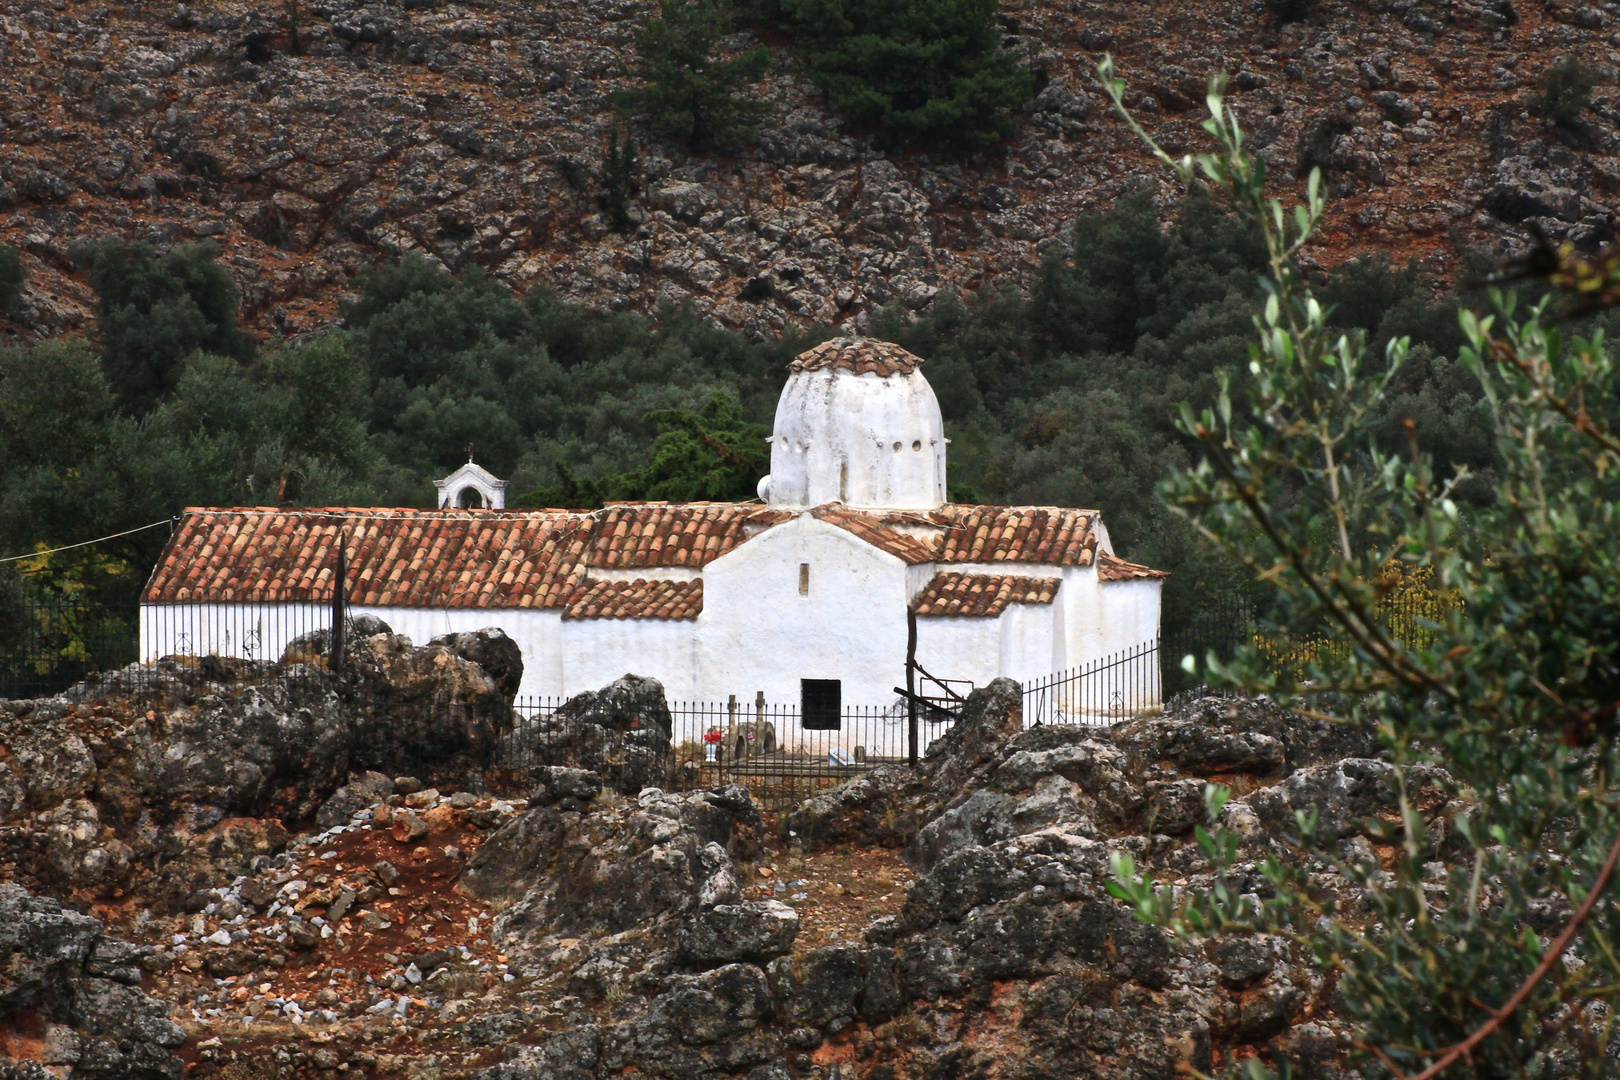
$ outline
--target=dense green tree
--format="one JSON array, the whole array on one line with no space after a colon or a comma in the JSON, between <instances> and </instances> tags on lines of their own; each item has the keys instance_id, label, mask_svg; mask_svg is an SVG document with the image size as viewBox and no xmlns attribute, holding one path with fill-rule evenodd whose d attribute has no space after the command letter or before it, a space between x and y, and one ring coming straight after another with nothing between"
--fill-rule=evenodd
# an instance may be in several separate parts
<instances>
[{"instance_id":1,"label":"dense green tree","mask_svg":"<svg viewBox=\"0 0 1620 1080\"><path fill-rule=\"evenodd\" d=\"M630 201L639 190L641 183L641 168L638 151L634 139L627 137L621 145L616 131L611 134L602 164L596 175L598 187L597 198L599 204L607 214L615 232L627 232L633 223L629 212Z\"/></svg>"},{"instance_id":2,"label":"dense green tree","mask_svg":"<svg viewBox=\"0 0 1620 1080\"><path fill-rule=\"evenodd\" d=\"M27 273L19 252L15 249L5 245L0 245L0 314L6 314L16 310L20 306L26 283Z\"/></svg>"},{"instance_id":3,"label":"dense green tree","mask_svg":"<svg viewBox=\"0 0 1620 1080\"><path fill-rule=\"evenodd\" d=\"M633 471L584 479L575 476L565 464L557 463L558 484L528 493L518 500L521 505L578 508L598 507L607 501L641 499L677 501L746 500L755 497L755 487L769 467L768 427L744 421L737 403L728 393L716 391L701 410L667 409L650 412L642 418L659 429L645 466Z\"/></svg>"},{"instance_id":4,"label":"dense green tree","mask_svg":"<svg viewBox=\"0 0 1620 1080\"><path fill-rule=\"evenodd\" d=\"M145 243L111 240L77 247L74 253L96 293L95 311L108 381L126 407L141 413L151 408L177 383L184 359L198 349L243 360L253 355L252 339L237 325L238 294L230 275L217 264L218 245L210 241L158 251Z\"/></svg>"},{"instance_id":5,"label":"dense green tree","mask_svg":"<svg viewBox=\"0 0 1620 1080\"><path fill-rule=\"evenodd\" d=\"M635 36L636 62L633 69L640 85L615 94L614 101L627 115L644 118L655 128L676 137L693 149L732 149L752 141L766 106L747 91L765 75L769 57L763 45L733 55L725 52L724 41L734 30L722 0L659 0L659 16L643 26Z\"/></svg>"},{"instance_id":6,"label":"dense green tree","mask_svg":"<svg viewBox=\"0 0 1620 1080\"><path fill-rule=\"evenodd\" d=\"M989 148L1017 131L1017 122L1010 111L1030 100L1038 90L1036 74L1001 49L1002 30L997 20L997 0L776 0L775 12L793 34L796 47L805 55L812 75L833 106L872 126L877 132L897 142L924 141L953 143L974 149Z\"/></svg>"}]
</instances>

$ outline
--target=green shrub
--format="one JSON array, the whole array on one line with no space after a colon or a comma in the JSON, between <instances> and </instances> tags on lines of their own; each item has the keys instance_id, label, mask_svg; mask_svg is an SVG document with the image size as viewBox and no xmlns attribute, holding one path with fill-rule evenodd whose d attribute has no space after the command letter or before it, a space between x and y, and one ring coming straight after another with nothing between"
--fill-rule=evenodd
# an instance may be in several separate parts
<instances>
[{"instance_id":1,"label":"green shrub","mask_svg":"<svg viewBox=\"0 0 1620 1080\"><path fill-rule=\"evenodd\" d=\"M19 308L26 281L26 270L19 253L14 249L0 244L0 313L9 313Z\"/></svg>"},{"instance_id":2,"label":"green shrub","mask_svg":"<svg viewBox=\"0 0 1620 1080\"><path fill-rule=\"evenodd\" d=\"M1317 0L1265 0L1265 7L1282 22L1291 22L1303 20L1309 16L1316 6Z\"/></svg>"},{"instance_id":3,"label":"green shrub","mask_svg":"<svg viewBox=\"0 0 1620 1080\"><path fill-rule=\"evenodd\" d=\"M1539 92L1531 95L1527 102L1532 110L1557 124L1572 125L1589 106L1592 92L1597 83L1596 73L1571 56L1554 64L1543 74Z\"/></svg>"},{"instance_id":4,"label":"green shrub","mask_svg":"<svg viewBox=\"0 0 1620 1080\"><path fill-rule=\"evenodd\" d=\"M744 420L737 402L728 392L714 392L701 410L671 409L648 412L642 420L659 428L646 464L642 469L590 479L577 478L562 462L555 466L559 484L530 492L518 500L522 505L579 508L600 506L608 500L661 499L679 502L701 500L738 500L754 498L757 482L769 469L769 428Z\"/></svg>"},{"instance_id":5,"label":"green shrub","mask_svg":"<svg viewBox=\"0 0 1620 1080\"><path fill-rule=\"evenodd\" d=\"M230 275L215 262L219 249L212 240L159 252L144 243L110 240L74 249L75 260L85 267L96 296L95 310L108 380L125 405L140 413L148 410L177 384L185 358L198 350L244 360L253 354L252 340L237 324L238 293Z\"/></svg>"},{"instance_id":6,"label":"green shrub","mask_svg":"<svg viewBox=\"0 0 1620 1080\"><path fill-rule=\"evenodd\" d=\"M768 53L762 46L734 56L722 53L720 43L731 31L731 19L716 0L660 0L660 15L639 30L634 41L637 57L634 71L642 85L614 95L615 104L628 115L642 118L655 128L675 137L694 149L732 149L751 141L757 133L756 123L766 107L744 91L763 76L768 64Z\"/></svg>"},{"instance_id":7,"label":"green shrub","mask_svg":"<svg viewBox=\"0 0 1620 1080\"><path fill-rule=\"evenodd\" d=\"M634 139L627 138L621 146L616 132L611 135L603 163L597 174L598 191L597 198L599 204L608 215L615 232L626 232L633 223L628 212L630 201L640 189L640 163Z\"/></svg>"},{"instance_id":8,"label":"green shrub","mask_svg":"<svg viewBox=\"0 0 1620 1080\"><path fill-rule=\"evenodd\" d=\"M1014 134L1018 122L1008 111L1030 100L1037 91L1037 75L1000 48L1002 32L996 18L997 0L779 0L779 11L809 64L812 76L834 105L896 142L938 141L981 150Z\"/></svg>"}]
</instances>

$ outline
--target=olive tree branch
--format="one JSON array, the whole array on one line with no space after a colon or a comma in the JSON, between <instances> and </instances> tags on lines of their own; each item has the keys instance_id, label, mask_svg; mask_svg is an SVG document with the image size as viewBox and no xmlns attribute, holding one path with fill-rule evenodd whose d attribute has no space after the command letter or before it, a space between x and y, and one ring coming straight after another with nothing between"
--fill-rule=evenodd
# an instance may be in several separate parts
<instances>
[{"instance_id":1,"label":"olive tree branch","mask_svg":"<svg viewBox=\"0 0 1620 1080\"><path fill-rule=\"evenodd\" d=\"M1431 1080L1453 1064L1467 1057L1523 1005L1535 988L1554 967L1594 908L1620 860L1620 834L1617 834L1608 851L1605 862L1585 899L1553 943L1546 950L1537 966L1504 1005L1467 1037L1444 1051L1440 1058L1419 1073L1408 1076L1377 1046L1358 1044L1378 1057L1398 1080Z\"/></svg>"}]
</instances>

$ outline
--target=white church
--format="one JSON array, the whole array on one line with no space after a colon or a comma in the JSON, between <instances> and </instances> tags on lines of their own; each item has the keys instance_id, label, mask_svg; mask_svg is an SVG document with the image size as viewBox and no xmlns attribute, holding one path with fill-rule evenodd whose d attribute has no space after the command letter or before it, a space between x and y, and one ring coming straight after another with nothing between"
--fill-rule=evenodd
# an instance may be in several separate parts
<instances>
[{"instance_id":1,"label":"white church","mask_svg":"<svg viewBox=\"0 0 1620 1080\"><path fill-rule=\"evenodd\" d=\"M505 484L471 461L438 483L440 508L188 508L142 595L142 656L210 653L276 658L291 637L323 624L331 605L340 536L348 554L347 599L351 615L372 614L419 642L440 634L499 626L520 645L525 662L522 695L564 696L600 687L628 671L661 679L672 700L797 703L811 695L847 706L896 706L914 625L916 663L961 689L1003 676L1029 681L1158 639L1161 572L1117 559L1100 515L1084 508L956 505L946 501L947 446L939 406L916 357L894 344L848 337L820 344L794 360L776 412L769 475L760 480L758 501L735 503L628 502L595 510L506 510Z\"/></svg>"}]
</instances>

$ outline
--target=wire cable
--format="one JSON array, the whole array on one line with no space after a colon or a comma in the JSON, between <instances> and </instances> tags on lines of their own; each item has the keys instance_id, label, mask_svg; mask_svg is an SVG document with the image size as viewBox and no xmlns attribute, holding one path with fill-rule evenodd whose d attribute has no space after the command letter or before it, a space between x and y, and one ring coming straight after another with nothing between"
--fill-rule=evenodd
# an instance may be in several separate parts
<instances>
[{"instance_id":1,"label":"wire cable","mask_svg":"<svg viewBox=\"0 0 1620 1080\"><path fill-rule=\"evenodd\" d=\"M123 537L161 526L171 525L172 519L167 518L150 524L91 540L22 555L0 558L0 564L23 560L96 544L109 540Z\"/></svg>"}]
</instances>

